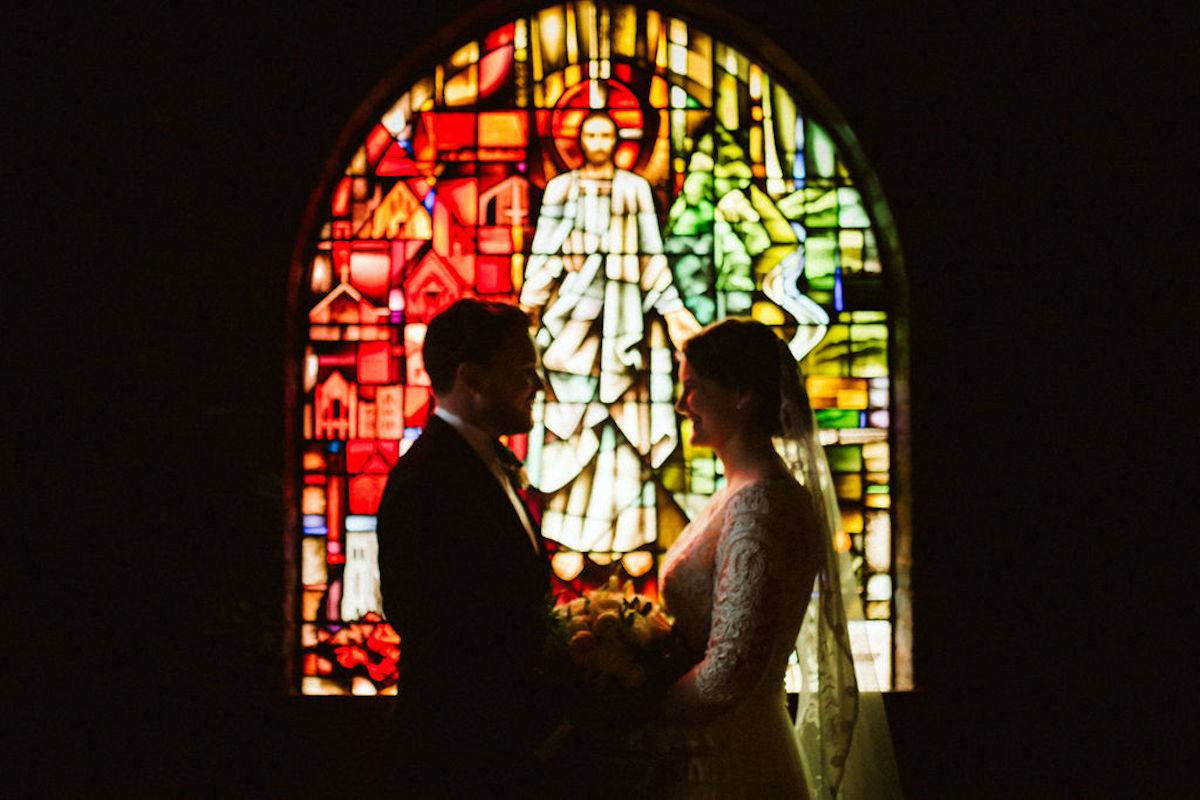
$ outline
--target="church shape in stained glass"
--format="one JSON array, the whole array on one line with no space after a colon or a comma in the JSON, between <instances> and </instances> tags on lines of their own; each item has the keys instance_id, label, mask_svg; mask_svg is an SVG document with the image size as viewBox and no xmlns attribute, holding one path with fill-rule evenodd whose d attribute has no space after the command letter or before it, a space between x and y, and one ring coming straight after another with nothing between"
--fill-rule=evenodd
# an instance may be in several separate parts
<instances>
[{"instance_id":1,"label":"church shape in stained glass","mask_svg":"<svg viewBox=\"0 0 1200 800\"><path fill-rule=\"evenodd\" d=\"M851 554L864 606L863 638L884 688L907 681L907 652L897 645L897 584L908 579L897 564L897 541L908 537L893 506L897 457L894 383L897 268L880 229L881 199L865 199L844 147L802 93L749 56L681 19L632 5L574 1L519 17L460 47L397 91L343 162L326 192L303 263L298 305L306 315L302 367L297 370L297 624L302 693L391 693L403 644L381 617L374 517L389 469L422 431L433 403L420 355L425 326L434 314L462 296L516 303L530 311L548 385L535 406L534 430L507 443L526 462L559 593L569 598L616 575L654 598L660 556L724 479L712 451L689 444L687 421L674 413L676 346L699 326L735 314L770 324L790 345L803 370L836 482L843 526L837 545Z\"/></svg>"}]
</instances>

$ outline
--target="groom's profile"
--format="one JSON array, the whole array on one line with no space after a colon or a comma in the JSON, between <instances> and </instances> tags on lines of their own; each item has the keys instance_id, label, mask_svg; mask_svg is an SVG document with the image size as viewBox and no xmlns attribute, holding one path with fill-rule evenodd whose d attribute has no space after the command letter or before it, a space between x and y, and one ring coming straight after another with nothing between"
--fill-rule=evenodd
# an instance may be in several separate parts
<instances>
[{"instance_id":1,"label":"groom's profile","mask_svg":"<svg viewBox=\"0 0 1200 800\"><path fill-rule=\"evenodd\" d=\"M544 603L551 583L544 541L514 486L515 457L500 444L498 437L530 431L533 399L542 386L537 353L530 337L528 315L513 305L465 299L456 302L429 321L422 354L437 406L423 432L391 471L378 513L379 560L385 616L401 637L398 692L384 755L387 789L411 797L533 797L534 750L559 720L541 695L536 675L546 633Z\"/></svg>"}]
</instances>

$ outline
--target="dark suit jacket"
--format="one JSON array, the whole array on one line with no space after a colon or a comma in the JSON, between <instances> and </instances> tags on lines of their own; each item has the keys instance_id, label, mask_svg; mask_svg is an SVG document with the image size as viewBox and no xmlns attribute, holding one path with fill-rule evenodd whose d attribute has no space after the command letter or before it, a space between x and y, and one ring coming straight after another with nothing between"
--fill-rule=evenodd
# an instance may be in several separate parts
<instances>
[{"instance_id":1,"label":"dark suit jacket","mask_svg":"<svg viewBox=\"0 0 1200 800\"><path fill-rule=\"evenodd\" d=\"M453 427L433 415L422 434L391 471L378 513L379 560L385 615L400 636L399 690L385 757L392 787L412 797L529 796L522 787L530 775L533 750L557 722L558 707L539 682L538 672L546 631L544 607L551 581L544 543L535 551L506 493L475 451Z\"/></svg>"}]
</instances>

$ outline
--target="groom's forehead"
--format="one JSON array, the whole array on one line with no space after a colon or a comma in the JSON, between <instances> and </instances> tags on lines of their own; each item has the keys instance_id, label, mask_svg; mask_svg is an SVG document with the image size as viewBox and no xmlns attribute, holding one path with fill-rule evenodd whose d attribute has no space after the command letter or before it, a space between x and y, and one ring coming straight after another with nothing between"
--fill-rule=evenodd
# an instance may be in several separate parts
<instances>
[{"instance_id":1,"label":"groom's forehead","mask_svg":"<svg viewBox=\"0 0 1200 800\"><path fill-rule=\"evenodd\" d=\"M518 366L537 362L538 358L537 352L529 335L526 331L514 331L506 335L500 346L494 353L492 359L493 363Z\"/></svg>"}]
</instances>

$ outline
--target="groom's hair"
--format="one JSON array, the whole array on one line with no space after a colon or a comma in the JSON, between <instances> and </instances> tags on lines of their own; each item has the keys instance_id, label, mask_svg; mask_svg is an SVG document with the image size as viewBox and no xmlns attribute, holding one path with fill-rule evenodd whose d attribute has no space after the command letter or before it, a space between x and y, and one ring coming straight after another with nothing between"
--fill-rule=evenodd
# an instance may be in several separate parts
<instances>
[{"instance_id":1,"label":"groom's hair","mask_svg":"<svg viewBox=\"0 0 1200 800\"><path fill-rule=\"evenodd\" d=\"M457 301L433 317L427 328L422 351L424 364L435 394L446 394L452 390L458 366L463 363L475 363L486 362L511 341L514 334L527 334L531 321L528 315L517 306L503 303L465 298Z\"/></svg>"}]
</instances>

